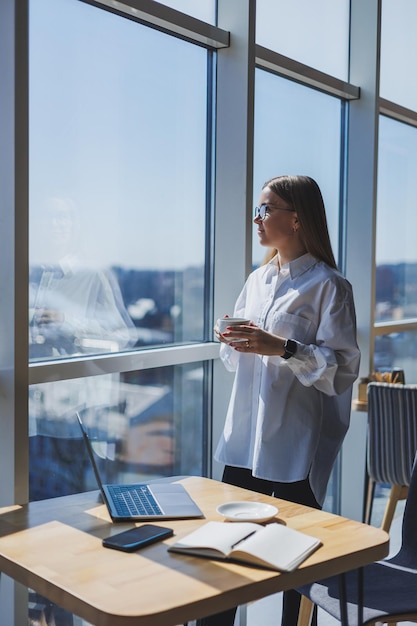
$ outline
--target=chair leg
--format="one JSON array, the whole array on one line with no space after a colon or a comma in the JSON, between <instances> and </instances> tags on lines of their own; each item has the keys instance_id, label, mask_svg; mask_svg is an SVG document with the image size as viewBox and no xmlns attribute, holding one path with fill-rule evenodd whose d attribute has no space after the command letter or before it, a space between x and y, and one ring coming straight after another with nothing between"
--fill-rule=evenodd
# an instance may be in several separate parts
<instances>
[{"instance_id":1,"label":"chair leg","mask_svg":"<svg viewBox=\"0 0 417 626\"><path fill-rule=\"evenodd\" d=\"M382 522L381 527L384 531L389 532L395 511L398 500L402 498L403 486L401 485L392 485L391 488L389 497Z\"/></svg>"},{"instance_id":2,"label":"chair leg","mask_svg":"<svg viewBox=\"0 0 417 626\"><path fill-rule=\"evenodd\" d=\"M376 483L368 475L367 481L366 492L366 496L365 509L363 519L364 523L370 524L372 511L372 507Z\"/></svg>"},{"instance_id":3,"label":"chair leg","mask_svg":"<svg viewBox=\"0 0 417 626\"><path fill-rule=\"evenodd\" d=\"M313 614L314 604L310 599L305 596L302 596L300 606L298 619L297 626L310 626Z\"/></svg>"}]
</instances>

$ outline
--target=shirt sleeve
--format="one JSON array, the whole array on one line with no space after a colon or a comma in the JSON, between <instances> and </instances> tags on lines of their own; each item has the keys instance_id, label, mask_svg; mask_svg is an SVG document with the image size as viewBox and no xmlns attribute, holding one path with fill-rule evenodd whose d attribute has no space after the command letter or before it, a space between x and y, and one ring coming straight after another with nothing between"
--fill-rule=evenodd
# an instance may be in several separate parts
<instances>
[{"instance_id":1,"label":"shirt sleeve","mask_svg":"<svg viewBox=\"0 0 417 626\"><path fill-rule=\"evenodd\" d=\"M358 376L360 360L360 352L357 344L356 333L356 317L351 286L344 278L336 281L329 281L324 287L322 295L322 308L315 343L307 345L298 342L297 354L286 362L302 384L306 386L312 386L327 395L340 395L350 387Z\"/></svg>"}]
</instances>

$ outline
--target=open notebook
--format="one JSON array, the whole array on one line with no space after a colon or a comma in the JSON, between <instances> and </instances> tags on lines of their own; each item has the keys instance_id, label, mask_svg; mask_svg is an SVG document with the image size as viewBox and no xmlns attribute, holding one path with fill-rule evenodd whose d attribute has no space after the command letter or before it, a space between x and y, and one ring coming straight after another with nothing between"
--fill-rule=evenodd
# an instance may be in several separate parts
<instances>
[{"instance_id":1,"label":"open notebook","mask_svg":"<svg viewBox=\"0 0 417 626\"><path fill-rule=\"evenodd\" d=\"M265 526L255 523L228 523L213 521L209 521L168 548L169 551L209 558L236 561L280 571L291 571L295 569L311 554L321 545L321 540L279 523L272 523Z\"/></svg>"},{"instance_id":2,"label":"open notebook","mask_svg":"<svg viewBox=\"0 0 417 626\"><path fill-rule=\"evenodd\" d=\"M145 484L103 484L94 455L93 448L86 429L78 412L76 412L77 419L80 426L89 457L91 461L96 479L105 503L113 521L134 521L158 519L172 519L195 518L204 517L202 512L183 486L179 484L165 482Z\"/></svg>"}]
</instances>

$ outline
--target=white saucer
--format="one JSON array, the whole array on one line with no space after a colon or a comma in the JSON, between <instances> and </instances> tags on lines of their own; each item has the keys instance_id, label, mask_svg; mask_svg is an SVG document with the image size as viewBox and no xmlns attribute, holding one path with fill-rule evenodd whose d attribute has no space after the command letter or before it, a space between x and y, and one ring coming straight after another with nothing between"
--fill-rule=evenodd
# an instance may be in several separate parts
<instances>
[{"instance_id":1,"label":"white saucer","mask_svg":"<svg viewBox=\"0 0 417 626\"><path fill-rule=\"evenodd\" d=\"M271 505L259 502L243 501L236 501L223 504L217 507L216 511L229 521L244 521L261 522L269 520L278 513L278 509Z\"/></svg>"}]
</instances>

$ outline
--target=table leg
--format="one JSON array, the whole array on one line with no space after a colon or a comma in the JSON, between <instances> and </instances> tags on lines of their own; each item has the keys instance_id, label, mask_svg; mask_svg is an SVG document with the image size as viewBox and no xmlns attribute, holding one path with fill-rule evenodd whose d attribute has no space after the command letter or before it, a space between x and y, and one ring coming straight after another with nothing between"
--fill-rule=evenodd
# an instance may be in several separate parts
<instances>
[{"instance_id":1,"label":"table leg","mask_svg":"<svg viewBox=\"0 0 417 626\"><path fill-rule=\"evenodd\" d=\"M363 568L359 568L358 571L358 625L363 624L363 609L364 583L363 585L364 572Z\"/></svg>"},{"instance_id":2,"label":"table leg","mask_svg":"<svg viewBox=\"0 0 417 626\"><path fill-rule=\"evenodd\" d=\"M340 612L340 616L341 626L348 626L347 604L346 587L346 582L345 573L339 575L338 581L339 587L339 596Z\"/></svg>"},{"instance_id":3,"label":"table leg","mask_svg":"<svg viewBox=\"0 0 417 626\"><path fill-rule=\"evenodd\" d=\"M340 620L341 622L341 626L348 626L348 612L347 605L348 607L346 588L346 576L344 573L339 575L338 581L339 585ZM363 568L359 568L356 570L357 574L357 591L358 603L357 607L358 611L358 625L363 624L363 590L364 592L363 581L364 577L363 572Z\"/></svg>"}]
</instances>

